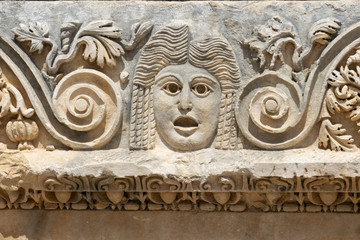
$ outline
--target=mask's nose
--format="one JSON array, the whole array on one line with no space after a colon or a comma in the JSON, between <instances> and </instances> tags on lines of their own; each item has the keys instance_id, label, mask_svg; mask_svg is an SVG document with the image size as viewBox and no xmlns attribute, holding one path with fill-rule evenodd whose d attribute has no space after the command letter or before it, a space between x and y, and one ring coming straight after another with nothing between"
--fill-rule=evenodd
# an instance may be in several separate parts
<instances>
[{"instance_id":1,"label":"mask's nose","mask_svg":"<svg viewBox=\"0 0 360 240\"><path fill-rule=\"evenodd\" d=\"M180 97L178 105L178 109L181 110L186 110L188 111L192 109L191 97L190 94L190 89L184 87L181 92L180 95Z\"/></svg>"}]
</instances>

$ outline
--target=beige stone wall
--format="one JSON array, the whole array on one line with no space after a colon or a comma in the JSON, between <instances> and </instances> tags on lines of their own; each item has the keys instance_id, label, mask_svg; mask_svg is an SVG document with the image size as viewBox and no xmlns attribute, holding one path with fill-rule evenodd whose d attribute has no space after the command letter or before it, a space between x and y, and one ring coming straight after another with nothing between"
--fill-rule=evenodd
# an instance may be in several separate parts
<instances>
[{"instance_id":1,"label":"beige stone wall","mask_svg":"<svg viewBox=\"0 0 360 240\"><path fill-rule=\"evenodd\" d=\"M356 214L328 214L324 213L316 214L276 213L228 213L224 212L216 213L192 212L125 212L103 211L92 212L80 211L54 211L34 210L30 211L14 210L6 210L1 212L0 223L0 231L5 239L32 240L69 240L76 239L97 240L104 239L108 240L123 239L157 239L161 240L170 239L187 239L191 240L210 239L222 239L273 240L286 239L297 240L319 239L336 240L355 240L359 238L360 228L360 216Z\"/></svg>"}]
</instances>

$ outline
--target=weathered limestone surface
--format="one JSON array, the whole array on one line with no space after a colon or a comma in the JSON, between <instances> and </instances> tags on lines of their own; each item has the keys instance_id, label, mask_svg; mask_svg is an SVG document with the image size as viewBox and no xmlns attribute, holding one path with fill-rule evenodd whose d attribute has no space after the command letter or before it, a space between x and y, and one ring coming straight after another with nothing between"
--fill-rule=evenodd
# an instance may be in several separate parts
<instances>
[{"instance_id":1,"label":"weathered limestone surface","mask_svg":"<svg viewBox=\"0 0 360 240\"><path fill-rule=\"evenodd\" d=\"M211 213L205 212L165 212L157 211L149 212L83 211L50 211L34 210L30 211L20 210L4 210L1 217L6 220L0 226L1 233L6 240L12 239L21 240L25 239L34 240L60 239L62 240L83 239L165 239L221 239L272 240L283 239L304 240L311 239L315 237L319 239L340 240L338 239L354 240L358 239L359 231L359 215L342 213L330 215L325 213L300 214L292 213L240 213L222 212Z\"/></svg>"},{"instance_id":2,"label":"weathered limestone surface","mask_svg":"<svg viewBox=\"0 0 360 240\"><path fill-rule=\"evenodd\" d=\"M54 221L59 217L86 216L87 212L76 212L64 210L115 210L115 212L98 211L99 216L111 215L123 222L127 218L114 213L121 211L139 211L139 213L125 213L127 217L157 220L165 213L172 222L181 214L187 218L207 218L205 211L225 212L215 216L226 222L228 217L237 218L235 212L253 211L264 212L337 212L340 219L347 219L343 212L359 213L360 196L360 136L360 5L358 1L280 2L141 2L0 2L0 209L6 214L0 217L0 231L6 238L18 233L6 228L22 216L44 214ZM30 239L71 239L51 233L39 234L25 234ZM339 235L334 228L332 236L319 234L320 238L336 239ZM303 215L302 219L320 219L325 215ZM272 239L288 239L286 232ZM295 219L295 215L283 215L281 219ZM7 214L16 216L6 224ZM257 218L244 212L243 218ZM174 233L174 239L187 236ZM58 210L49 213L37 209ZM152 214L141 211L165 211ZM9 209L32 209L27 212ZM260 239L253 234L247 239ZM97 215L89 215L93 222ZM345 239L356 239L353 234ZM88 239L85 231L81 238Z\"/></svg>"}]
</instances>

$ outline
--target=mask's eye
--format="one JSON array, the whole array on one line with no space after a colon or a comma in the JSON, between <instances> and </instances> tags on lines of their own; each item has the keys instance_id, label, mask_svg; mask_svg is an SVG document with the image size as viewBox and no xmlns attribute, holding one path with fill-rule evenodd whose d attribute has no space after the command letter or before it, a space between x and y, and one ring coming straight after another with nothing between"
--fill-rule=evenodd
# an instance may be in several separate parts
<instances>
[{"instance_id":1,"label":"mask's eye","mask_svg":"<svg viewBox=\"0 0 360 240\"><path fill-rule=\"evenodd\" d=\"M179 94L181 90L181 85L180 87L177 83L173 82L169 82L165 84L162 88L163 91L168 94L173 96Z\"/></svg>"},{"instance_id":2,"label":"mask's eye","mask_svg":"<svg viewBox=\"0 0 360 240\"><path fill-rule=\"evenodd\" d=\"M201 97L205 97L209 95L213 90L212 89L208 84L202 83L197 83L192 86L192 91L196 96Z\"/></svg>"}]
</instances>

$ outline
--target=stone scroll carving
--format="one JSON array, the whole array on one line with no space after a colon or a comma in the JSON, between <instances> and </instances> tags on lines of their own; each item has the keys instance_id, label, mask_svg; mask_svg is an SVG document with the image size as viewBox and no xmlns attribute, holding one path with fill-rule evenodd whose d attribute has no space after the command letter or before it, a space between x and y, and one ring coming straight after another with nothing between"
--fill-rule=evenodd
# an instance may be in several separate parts
<instances>
[{"instance_id":1,"label":"stone scroll carving","mask_svg":"<svg viewBox=\"0 0 360 240\"><path fill-rule=\"evenodd\" d=\"M339 20L327 18L315 22L308 30L306 41L300 39L294 25L282 17L275 16L264 24L253 27L253 32L231 37L241 44L237 47L222 34L207 36L193 32L191 24L179 23L159 27L151 34L153 25L148 22L134 24L131 28L128 41L122 37L121 30L113 21L103 20L86 23L73 21L62 24L60 28L59 47L55 39L50 38L49 28L46 24L38 23L21 24L13 29L14 40L2 35L0 41L1 68L6 70L1 76L5 83L1 86L2 100L1 119L9 111L17 116L17 120L7 119L6 133L10 141L18 143L18 149L32 149L32 143L44 129L58 142L73 149L91 149L105 147L114 138L125 138L130 150L144 150L162 147L181 152L200 150L206 148L229 150L258 147L262 149L288 149L302 143L311 133L317 132L318 147L345 151L357 149L359 143L353 132L358 130L360 116L358 95L360 72L359 67L358 24L344 29ZM242 62L251 59L254 74L250 77L241 73ZM229 18L223 25L229 29L242 23ZM126 115L126 126L122 125L124 108L128 111ZM242 60L237 52L239 47L245 52ZM47 146L40 138L38 145ZM125 57L128 51L132 53L129 59ZM121 132L126 132L127 136L121 136Z\"/></svg>"},{"instance_id":2,"label":"stone scroll carving","mask_svg":"<svg viewBox=\"0 0 360 240\"><path fill-rule=\"evenodd\" d=\"M24 52L10 40L5 37L1 38L1 49L0 56L14 74L25 90L37 116L47 131L58 141L74 149L89 149L103 146L117 133L122 121L122 99L120 89L110 77L96 69L77 69L65 73L60 70L62 66L73 61L80 50L84 59L90 62L95 62L101 69L106 65L112 67L116 65L116 57L123 61L124 69L119 76L122 84L127 84L128 79L127 64L124 58L125 51L130 51L150 32L152 27L149 23L135 24L132 29L132 36L129 42L121 38L121 30L113 25L112 21L94 21L86 25L80 22L74 21L63 24L61 28L61 49L57 46L56 42L49 37L49 27L45 24L36 23L22 24L18 28L14 28L15 38L18 42L28 43L30 53L42 53L46 44L52 48L47 52L45 63L40 71ZM25 119L23 128L16 122L8 125L7 132L10 140L22 142L31 140L35 138L38 130ZM28 132L28 136L15 137L13 132L22 130ZM9 91L14 94L13 90Z\"/></svg>"},{"instance_id":3,"label":"stone scroll carving","mask_svg":"<svg viewBox=\"0 0 360 240\"><path fill-rule=\"evenodd\" d=\"M202 41L189 40L188 26L166 27L155 33L144 47L135 71L130 126L130 149L154 149L157 134L166 146L173 150L182 151L196 150L212 146L218 149L241 149L239 137L243 136L252 144L258 147L268 149L284 149L292 147L306 138L314 128L319 118L327 85L326 76L334 65L324 59L340 50L339 42L348 37L345 33L337 36L342 24L337 20L328 18L317 21L309 30L308 44L300 45L295 29L291 23L279 17L275 17L263 25L255 27L253 35L241 40L241 44L250 49L260 72L253 79L245 80L247 85L240 87L241 77L235 55L228 42L222 38L208 38ZM192 85L197 73L205 78L218 80L220 87L203 83ZM324 132L320 130L319 141L324 142ZM220 89L222 97L216 96ZM348 136L344 136L345 140L351 141ZM346 148L334 148L333 149L346 150ZM351 36L354 42L357 36ZM335 42L328 47L330 41ZM213 107L207 109L208 104ZM206 134L201 133L206 129ZM235 119L238 127L234 124ZM220 112L215 111L219 108Z\"/></svg>"},{"instance_id":4,"label":"stone scroll carving","mask_svg":"<svg viewBox=\"0 0 360 240\"><path fill-rule=\"evenodd\" d=\"M259 147L269 149L282 149L291 147L305 138L309 133L317 121L322 103L322 97L326 88L326 81L318 77L317 73L323 70L320 54L331 40L335 38L340 27L338 20L326 19L316 22L309 32L309 38L310 44L306 47L300 45L296 39L292 24L279 17L275 17L266 24L255 28L255 33L253 37L241 43L253 50L255 59L264 72L250 80L246 87L240 90L236 104L236 109L237 122L242 134L252 143ZM319 65L314 61L320 57Z\"/></svg>"}]
</instances>

